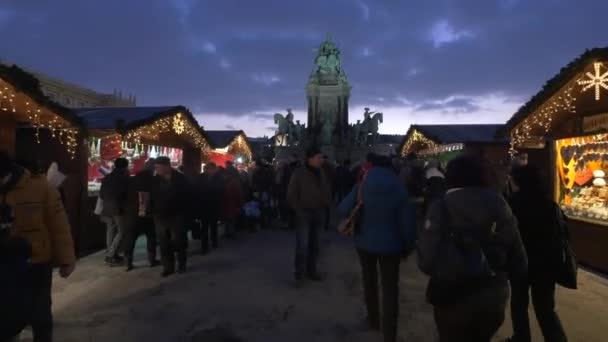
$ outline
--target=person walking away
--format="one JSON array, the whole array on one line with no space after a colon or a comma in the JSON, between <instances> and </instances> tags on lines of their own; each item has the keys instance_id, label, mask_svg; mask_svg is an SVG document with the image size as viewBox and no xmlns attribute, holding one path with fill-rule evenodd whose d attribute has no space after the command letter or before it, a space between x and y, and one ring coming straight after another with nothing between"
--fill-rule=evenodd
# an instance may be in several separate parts
<instances>
[{"instance_id":1,"label":"person walking away","mask_svg":"<svg viewBox=\"0 0 608 342\"><path fill-rule=\"evenodd\" d=\"M245 199L242 188L238 171L227 169L226 172L226 182L222 197L222 203L221 216L226 228L225 234L227 238L232 239L236 238L236 230L237 224L242 212Z\"/></svg>"},{"instance_id":2,"label":"person walking away","mask_svg":"<svg viewBox=\"0 0 608 342\"><path fill-rule=\"evenodd\" d=\"M175 272L176 260L177 254L177 269L178 273L182 273L186 272L187 253L187 233L184 220L187 214L188 209L185 202L189 200L189 194L188 183L185 178L185 176L171 167L171 163L169 157L158 157L155 162L155 169L157 177L155 180L151 195L152 210L156 233L160 247L161 257L161 262L163 266L162 277L167 277Z\"/></svg>"},{"instance_id":3,"label":"person walking away","mask_svg":"<svg viewBox=\"0 0 608 342\"><path fill-rule=\"evenodd\" d=\"M416 226L414 210L408 198L406 189L401 185L401 181L392 169L391 159L387 157L377 157L372 167L367 173L362 183L354 188L339 206L338 210L340 217L347 217L360 199L363 205L359 223L359 229L355 237L355 242L361 265L365 301L368 314L367 320L371 329L378 330L382 326L385 342L397 342L397 323L399 299L399 267L402 255L406 255L412 250L416 240ZM378 269L379 267L382 287L382 315L380 309L378 287Z\"/></svg>"},{"instance_id":4,"label":"person walking away","mask_svg":"<svg viewBox=\"0 0 608 342\"><path fill-rule=\"evenodd\" d=\"M12 238L25 240L31 247L31 261L28 278L31 286L27 288L31 305L27 313L27 323L32 326L34 342L48 342L53 340L53 320L51 308L51 295L53 266L58 266L60 276L65 279L72 274L75 268L75 250L68 219L58 192L43 176L34 177L26 170L15 164L7 153L0 151L0 204L4 211L3 227L9 229L9 233Z\"/></svg>"},{"instance_id":5,"label":"person walking away","mask_svg":"<svg viewBox=\"0 0 608 342\"><path fill-rule=\"evenodd\" d=\"M114 163L114 170L102 180L99 196L103 202L103 207L101 216L105 218L107 227L106 230L106 253L105 262L110 266L117 266L124 263L124 259L119 256L119 250L122 246L123 240L126 230L126 213L129 179L128 160L124 158L117 158Z\"/></svg>"},{"instance_id":6,"label":"person walking away","mask_svg":"<svg viewBox=\"0 0 608 342\"><path fill-rule=\"evenodd\" d=\"M200 175L199 181L201 182L201 232L201 254L206 255L209 251L210 247L214 249L218 248L218 224L223 196L224 182L215 163L208 163L204 169L204 173Z\"/></svg>"},{"instance_id":7,"label":"person walking away","mask_svg":"<svg viewBox=\"0 0 608 342\"><path fill-rule=\"evenodd\" d=\"M323 159L322 170L326 176L328 180L330 195L330 203L325 209L324 231L329 231L330 224L331 222L332 206L334 202L334 197L336 193L336 171L333 164L329 159L327 155L323 155Z\"/></svg>"},{"instance_id":8,"label":"person walking away","mask_svg":"<svg viewBox=\"0 0 608 342\"><path fill-rule=\"evenodd\" d=\"M529 264L527 276L511 280L512 295L511 300L511 312L514 334L510 341L517 342L531 342L530 324L528 315L529 295L530 289L535 313L545 341L550 342L562 342L567 340L564 330L555 309L555 291L557 270L555 266L560 257L561 250L559 244L560 229L558 216L562 212L550 198L544 186L543 178L539 170L532 166L521 166L513 171L513 181L519 190L510 201L513 212L517 218L519 230L528 255Z\"/></svg>"},{"instance_id":9,"label":"person walking away","mask_svg":"<svg viewBox=\"0 0 608 342\"><path fill-rule=\"evenodd\" d=\"M426 182L424 189L424 201L425 213L426 213L431 204L438 199L442 198L446 191L445 178L444 174L441 169L440 165L438 161L433 160L428 163L425 173Z\"/></svg>"},{"instance_id":10,"label":"person walking away","mask_svg":"<svg viewBox=\"0 0 608 342\"><path fill-rule=\"evenodd\" d=\"M306 150L306 158L305 165L296 170L291 179L288 189L288 200L296 215L296 237L295 278L297 287L301 285L306 271L309 279L317 281L322 280L318 273L317 266L319 251L319 239L320 231L325 223L325 210L330 204L330 187L326 176L322 170L323 159L320 150L314 146Z\"/></svg>"},{"instance_id":11,"label":"person walking away","mask_svg":"<svg viewBox=\"0 0 608 342\"><path fill-rule=\"evenodd\" d=\"M143 233L146 237L146 242L148 262L150 267L155 267L161 264L156 258L157 250L157 239L153 220L151 215L150 194L154 185L154 171L155 159L151 157L145 164L143 169L130 179L129 184L127 213L128 225L127 233L125 237L125 251L126 267L127 271L133 270L133 258L136 241Z\"/></svg>"},{"instance_id":12,"label":"person walking away","mask_svg":"<svg viewBox=\"0 0 608 342\"><path fill-rule=\"evenodd\" d=\"M527 270L527 257L517 227L517 221L506 202L499 193L488 184L489 173L488 166L476 157L465 155L457 158L448 163L446 181L448 190L443 198L431 205L418 242L419 268L431 277L427 289L427 299L434 307L434 315L441 342L459 341L466 342L489 342L504 321L509 292L508 280L523 276ZM475 259L465 258L463 249Z\"/></svg>"}]
</instances>

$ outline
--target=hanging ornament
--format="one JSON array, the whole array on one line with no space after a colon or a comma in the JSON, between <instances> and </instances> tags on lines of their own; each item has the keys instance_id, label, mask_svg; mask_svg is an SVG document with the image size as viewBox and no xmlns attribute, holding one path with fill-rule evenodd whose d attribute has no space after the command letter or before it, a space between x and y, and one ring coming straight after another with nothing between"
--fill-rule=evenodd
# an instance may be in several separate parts
<instances>
[{"instance_id":1,"label":"hanging ornament","mask_svg":"<svg viewBox=\"0 0 608 342\"><path fill-rule=\"evenodd\" d=\"M585 92L590 89L594 88L595 92L595 100L598 101L600 100L600 94L601 88L608 90L608 71L602 73L601 68L603 67L603 63L597 62L594 65L594 74L588 71L585 75L586 79L580 79L577 83L582 86L584 86L580 92Z\"/></svg>"},{"instance_id":2,"label":"hanging ornament","mask_svg":"<svg viewBox=\"0 0 608 342\"><path fill-rule=\"evenodd\" d=\"M173 119L173 128L174 132L180 135L185 131L185 121L183 118L181 113L177 113Z\"/></svg>"}]
</instances>

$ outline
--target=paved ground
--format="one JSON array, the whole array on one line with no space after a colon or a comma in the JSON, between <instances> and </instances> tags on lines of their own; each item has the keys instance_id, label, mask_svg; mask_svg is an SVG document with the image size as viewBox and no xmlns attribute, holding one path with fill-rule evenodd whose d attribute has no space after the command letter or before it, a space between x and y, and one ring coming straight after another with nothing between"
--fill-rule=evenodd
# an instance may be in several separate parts
<instances>
[{"instance_id":1,"label":"paved ground","mask_svg":"<svg viewBox=\"0 0 608 342\"><path fill-rule=\"evenodd\" d=\"M205 257L194 255L191 259L189 273L160 280L159 269L149 269L140 262L141 268L126 274L122 268L108 268L102 265L102 255L93 255L79 262L77 271L68 281L56 279L54 289L54 309L56 320L56 340L60 342L113 341L139 341L162 342L179 341L224 342L253 341L266 342L381 341L380 336L363 329L364 308L362 300L358 262L350 242L332 234L324 237L322 270L327 273L328 279L323 283L307 283L303 289L294 289L291 282L293 235L285 232L265 231L256 234L243 236L239 241L224 243L219 250ZM606 341L604 328L608 320L608 282L584 271L581 275L581 289L577 291L559 290L558 295L559 309L571 341ZM424 303L425 277L418 272L413 259L401 264L401 298L400 335L404 341L432 341L436 339L430 306ZM496 339L501 340L508 335L510 328L507 322ZM535 341L541 341L535 325ZM20 340L28 341L27 332Z\"/></svg>"}]
</instances>

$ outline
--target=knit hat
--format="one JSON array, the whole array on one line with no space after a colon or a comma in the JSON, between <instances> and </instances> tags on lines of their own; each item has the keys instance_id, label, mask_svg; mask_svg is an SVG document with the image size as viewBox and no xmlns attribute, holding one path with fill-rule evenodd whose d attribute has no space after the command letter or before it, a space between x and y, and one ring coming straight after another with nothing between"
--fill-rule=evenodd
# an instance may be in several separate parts
<instances>
[{"instance_id":1,"label":"knit hat","mask_svg":"<svg viewBox=\"0 0 608 342\"><path fill-rule=\"evenodd\" d=\"M171 162L170 158L165 156L160 156L162 157L157 157L155 161L155 165L158 165L171 166Z\"/></svg>"},{"instance_id":2,"label":"knit hat","mask_svg":"<svg viewBox=\"0 0 608 342\"><path fill-rule=\"evenodd\" d=\"M309 159L321 154L321 152L319 148L315 146L310 146L306 151L305 155L307 159Z\"/></svg>"}]
</instances>

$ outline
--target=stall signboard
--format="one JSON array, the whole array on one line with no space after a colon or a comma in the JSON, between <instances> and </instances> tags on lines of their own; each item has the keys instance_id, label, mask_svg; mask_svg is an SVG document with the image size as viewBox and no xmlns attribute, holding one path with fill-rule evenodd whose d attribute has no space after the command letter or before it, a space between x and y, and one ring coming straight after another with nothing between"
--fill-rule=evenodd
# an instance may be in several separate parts
<instances>
[{"instance_id":1,"label":"stall signboard","mask_svg":"<svg viewBox=\"0 0 608 342\"><path fill-rule=\"evenodd\" d=\"M583 124L582 122L583 129L583 133L591 133L603 131L608 131L608 113L603 113L597 115L587 116L583 118Z\"/></svg>"}]
</instances>

